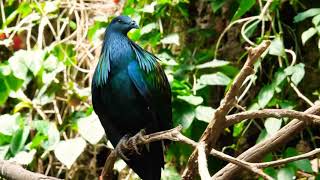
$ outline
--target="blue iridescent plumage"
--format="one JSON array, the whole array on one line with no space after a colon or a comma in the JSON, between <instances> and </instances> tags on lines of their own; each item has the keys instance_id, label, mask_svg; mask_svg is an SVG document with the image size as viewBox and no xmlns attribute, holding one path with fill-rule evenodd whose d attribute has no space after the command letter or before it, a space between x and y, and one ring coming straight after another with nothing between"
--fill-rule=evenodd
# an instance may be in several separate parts
<instances>
[{"instance_id":1,"label":"blue iridescent plumage","mask_svg":"<svg viewBox=\"0 0 320 180\"><path fill-rule=\"evenodd\" d=\"M134 135L142 129L146 129L147 134L168 129L172 127L171 94L170 87L164 72L155 56L142 48L128 38L126 34L131 29L136 26L130 18L126 16L115 17L106 30L105 37L99 62L97 65L92 82L92 100L94 109L98 116L106 132L108 138L115 147L120 140L125 134ZM161 169L164 165L163 151L161 142L154 142L149 145L149 149L145 148L142 149L141 155L126 155L130 160L125 162L144 180L159 180L161 175Z\"/></svg>"}]
</instances>

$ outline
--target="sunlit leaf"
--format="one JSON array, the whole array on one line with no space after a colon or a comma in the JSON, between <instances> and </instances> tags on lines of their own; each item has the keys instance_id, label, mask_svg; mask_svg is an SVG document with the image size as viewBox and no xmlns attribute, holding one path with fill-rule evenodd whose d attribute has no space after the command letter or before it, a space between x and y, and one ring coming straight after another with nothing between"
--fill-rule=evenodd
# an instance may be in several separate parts
<instances>
[{"instance_id":1,"label":"sunlit leaf","mask_svg":"<svg viewBox=\"0 0 320 180\"><path fill-rule=\"evenodd\" d=\"M141 35L146 34L152 31L152 30L157 28L157 24L155 23L150 23L142 27L140 31Z\"/></svg>"},{"instance_id":2,"label":"sunlit leaf","mask_svg":"<svg viewBox=\"0 0 320 180\"><path fill-rule=\"evenodd\" d=\"M265 85L260 91L258 95L258 101L260 108L264 108L269 102L272 98L274 94L274 87L271 85Z\"/></svg>"},{"instance_id":3,"label":"sunlit leaf","mask_svg":"<svg viewBox=\"0 0 320 180\"><path fill-rule=\"evenodd\" d=\"M320 21L320 12L319 14L313 17L312 22L315 26L318 26Z\"/></svg>"},{"instance_id":4,"label":"sunlit leaf","mask_svg":"<svg viewBox=\"0 0 320 180\"><path fill-rule=\"evenodd\" d=\"M317 33L317 29L313 27L310 27L309 29L303 32L301 36L302 43L304 46L306 42L313 36Z\"/></svg>"},{"instance_id":5,"label":"sunlit leaf","mask_svg":"<svg viewBox=\"0 0 320 180\"><path fill-rule=\"evenodd\" d=\"M292 82L297 85L303 78L305 74L304 66L306 66L302 63L298 63L300 64L295 65L295 70L291 77Z\"/></svg>"},{"instance_id":6,"label":"sunlit leaf","mask_svg":"<svg viewBox=\"0 0 320 180\"><path fill-rule=\"evenodd\" d=\"M180 175L174 167L170 166L168 167L166 166L162 172L161 176L161 180L181 180L181 176Z\"/></svg>"},{"instance_id":7,"label":"sunlit leaf","mask_svg":"<svg viewBox=\"0 0 320 180\"><path fill-rule=\"evenodd\" d=\"M157 2L155 1L150 4L146 4L141 10L142 12L149 13L153 13L155 9L155 7L157 4Z\"/></svg>"},{"instance_id":8,"label":"sunlit leaf","mask_svg":"<svg viewBox=\"0 0 320 180\"><path fill-rule=\"evenodd\" d=\"M197 106L197 107L195 111L195 117L199 120L206 122L210 122L212 119L215 111L216 110L211 107L205 106Z\"/></svg>"},{"instance_id":9,"label":"sunlit leaf","mask_svg":"<svg viewBox=\"0 0 320 180\"><path fill-rule=\"evenodd\" d=\"M33 159L35 154L36 154L36 150L34 149L32 149L32 150L28 152L24 151L22 151L18 153L12 158L9 159L10 162L14 162L22 165L27 165L31 163Z\"/></svg>"},{"instance_id":10,"label":"sunlit leaf","mask_svg":"<svg viewBox=\"0 0 320 180\"><path fill-rule=\"evenodd\" d=\"M305 20L307 18L312 17L316 15L320 14L320 8L310 8L312 9L308 9L308 10L301 13L300 13L294 17L294 21L295 23Z\"/></svg>"},{"instance_id":11,"label":"sunlit leaf","mask_svg":"<svg viewBox=\"0 0 320 180\"><path fill-rule=\"evenodd\" d=\"M77 122L79 134L86 140L92 144L96 144L97 143L101 140L105 133L104 129L101 124L97 115L93 112L90 116L82 118L80 118Z\"/></svg>"},{"instance_id":12,"label":"sunlit leaf","mask_svg":"<svg viewBox=\"0 0 320 180\"><path fill-rule=\"evenodd\" d=\"M12 136L19 128L19 119L20 115L17 113L12 115L6 114L0 116L0 133L4 134L5 135Z\"/></svg>"},{"instance_id":13,"label":"sunlit leaf","mask_svg":"<svg viewBox=\"0 0 320 180\"><path fill-rule=\"evenodd\" d=\"M268 134L271 135L275 134L281 127L282 121L283 120L279 119L271 117L272 118L267 118L264 123L264 125Z\"/></svg>"},{"instance_id":14,"label":"sunlit leaf","mask_svg":"<svg viewBox=\"0 0 320 180\"><path fill-rule=\"evenodd\" d=\"M293 180L295 175L295 172L293 168L289 167L284 167L286 168L281 168L277 173L277 179L280 180Z\"/></svg>"},{"instance_id":15,"label":"sunlit leaf","mask_svg":"<svg viewBox=\"0 0 320 180\"><path fill-rule=\"evenodd\" d=\"M276 38L273 40L272 41L269 47L269 54L277 56L283 56L285 51L284 52L284 47L283 42L280 38Z\"/></svg>"},{"instance_id":16,"label":"sunlit leaf","mask_svg":"<svg viewBox=\"0 0 320 180\"><path fill-rule=\"evenodd\" d=\"M76 160L79 156L84 150L86 146L86 143L84 139L82 138L76 138L72 139L69 139L64 141L60 141L57 145L54 150L54 153L57 159L69 169L70 169L72 165Z\"/></svg>"},{"instance_id":17,"label":"sunlit leaf","mask_svg":"<svg viewBox=\"0 0 320 180\"><path fill-rule=\"evenodd\" d=\"M176 33L172 34L171 34L167 36L160 40L161 43L166 44L174 44L179 46L180 44L179 39L179 35Z\"/></svg>"},{"instance_id":18,"label":"sunlit leaf","mask_svg":"<svg viewBox=\"0 0 320 180\"><path fill-rule=\"evenodd\" d=\"M227 65L231 62L227 61L221 60L216 60L217 59L201 64L200 64L195 67L199 69L208 68L215 68Z\"/></svg>"},{"instance_id":19,"label":"sunlit leaf","mask_svg":"<svg viewBox=\"0 0 320 180\"><path fill-rule=\"evenodd\" d=\"M206 85L228 85L230 83L231 79L227 76L224 74L220 72L216 72L218 73L208 74L202 75L198 81L200 83Z\"/></svg>"},{"instance_id":20,"label":"sunlit leaf","mask_svg":"<svg viewBox=\"0 0 320 180\"><path fill-rule=\"evenodd\" d=\"M190 104L194 105L198 105L202 103L203 102L203 98L200 96L196 96L190 95L188 96L177 96L177 98L185 101L189 103Z\"/></svg>"},{"instance_id":21,"label":"sunlit leaf","mask_svg":"<svg viewBox=\"0 0 320 180\"><path fill-rule=\"evenodd\" d=\"M3 145L5 146L0 146L0 160L4 160L6 156L7 152L8 153L10 146L11 145Z\"/></svg>"}]
</instances>

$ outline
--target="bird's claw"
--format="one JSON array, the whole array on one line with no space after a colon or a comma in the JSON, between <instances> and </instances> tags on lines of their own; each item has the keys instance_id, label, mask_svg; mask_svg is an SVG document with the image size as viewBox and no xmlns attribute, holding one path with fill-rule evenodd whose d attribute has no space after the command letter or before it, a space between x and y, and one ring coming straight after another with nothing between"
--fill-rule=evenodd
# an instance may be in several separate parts
<instances>
[{"instance_id":1,"label":"bird's claw","mask_svg":"<svg viewBox=\"0 0 320 180\"><path fill-rule=\"evenodd\" d=\"M130 136L126 135L122 137L117 145L115 149L118 155L123 159L127 161L130 159L128 158L124 155L123 151L124 147L126 149L128 149L128 145L127 144L129 137Z\"/></svg>"},{"instance_id":2,"label":"bird's claw","mask_svg":"<svg viewBox=\"0 0 320 180\"><path fill-rule=\"evenodd\" d=\"M145 135L145 131L143 128L141 131L134 136L129 139L132 141L132 145L136 153L136 154L141 155L138 145L138 142L142 142L140 141L144 142L145 140L146 139L142 136Z\"/></svg>"}]
</instances>

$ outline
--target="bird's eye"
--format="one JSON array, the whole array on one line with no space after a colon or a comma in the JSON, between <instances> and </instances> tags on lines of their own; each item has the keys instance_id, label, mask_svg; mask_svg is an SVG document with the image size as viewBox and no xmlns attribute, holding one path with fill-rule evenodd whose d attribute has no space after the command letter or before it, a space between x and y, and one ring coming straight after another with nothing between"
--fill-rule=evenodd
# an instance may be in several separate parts
<instances>
[{"instance_id":1,"label":"bird's eye","mask_svg":"<svg viewBox=\"0 0 320 180\"><path fill-rule=\"evenodd\" d=\"M119 18L117 21L117 22L121 23L122 22Z\"/></svg>"}]
</instances>

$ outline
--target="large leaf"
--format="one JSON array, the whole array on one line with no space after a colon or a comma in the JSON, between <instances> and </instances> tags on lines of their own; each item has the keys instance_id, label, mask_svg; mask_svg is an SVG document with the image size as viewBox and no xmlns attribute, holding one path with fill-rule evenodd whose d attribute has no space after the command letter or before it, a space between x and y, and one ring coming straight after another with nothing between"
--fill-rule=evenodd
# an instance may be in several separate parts
<instances>
[{"instance_id":1,"label":"large leaf","mask_svg":"<svg viewBox=\"0 0 320 180\"><path fill-rule=\"evenodd\" d=\"M19 128L19 119L20 115L18 114L11 115L7 114L5 114L0 116L0 133L5 135L12 136Z\"/></svg>"},{"instance_id":2,"label":"large leaf","mask_svg":"<svg viewBox=\"0 0 320 180\"><path fill-rule=\"evenodd\" d=\"M255 0L241 0L238 9L234 15L232 19L232 21L239 19L239 18L251 9L256 2Z\"/></svg>"},{"instance_id":3,"label":"large leaf","mask_svg":"<svg viewBox=\"0 0 320 180\"><path fill-rule=\"evenodd\" d=\"M306 159L303 159L289 163L291 165L301 170L306 172L311 173L313 172L310 160ZM290 147L286 149L284 153L284 158L286 158L299 155L298 151L295 149Z\"/></svg>"},{"instance_id":4,"label":"large leaf","mask_svg":"<svg viewBox=\"0 0 320 180\"><path fill-rule=\"evenodd\" d=\"M313 36L317 33L317 29L313 27L310 27L309 29L303 32L301 36L302 43L304 46L306 42Z\"/></svg>"},{"instance_id":5,"label":"large leaf","mask_svg":"<svg viewBox=\"0 0 320 180\"><path fill-rule=\"evenodd\" d=\"M35 154L36 154L36 150L34 149L30 150L32 151L26 152L27 151L22 151L18 153L12 158L9 159L9 161L17 163L23 165L27 165L31 163L33 159Z\"/></svg>"},{"instance_id":6,"label":"large leaf","mask_svg":"<svg viewBox=\"0 0 320 180\"><path fill-rule=\"evenodd\" d=\"M198 83L205 85L228 85L230 83L231 79L227 76L224 74L220 72L216 72L218 73L208 74L202 75L198 81Z\"/></svg>"},{"instance_id":7,"label":"large leaf","mask_svg":"<svg viewBox=\"0 0 320 180\"><path fill-rule=\"evenodd\" d=\"M195 117L199 120L206 122L208 122L209 123L212 119L215 111L216 110L211 107L205 106L198 106L195 111Z\"/></svg>"},{"instance_id":8,"label":"large leaf","mask_svg":"<svg viewBox=\"0 0 320 180\"><path fill-rule=\"evenodd\" d=\"M30 132L30 127L28 126L24 126L16 131L11 141L11 143L10 150L13 155L15 155L20 151L22 150L25 144Z\"/></svg>"},{"instance_id":9,"label":"large leaf","mask_svg":"<svg viewBox=\"0 0 320 180\"><path fill-rule=\"evenodd\" d=\"M271 85L265 85L260 91L258 95L258 103L260 107L260 108L264 108L269 102L272 98L274 94L274 87Z\"/></svg>"},{"instance_id":10,"label":"large leaf","mask_svg":"<svg viewBox=\"0 0 320 180\"><path fill-rule=\"evenodd\" d=\"M197 69L210 68L215 68L227 65L229 64L229 61L219 60L214 59L214 60L201 64L197 65L196 67Z\"/></svg>"},{"instance_id":11,"label":"large leaf","mask_svg":"<svg viewBox=\"0 0 320 180\"><path fill-rule=\"evenodd\" d=\"M3 145L5 146L0 146L0 160L6 159L5 158L7 153L8 153L10 146L11 145Z\"/></svg>"},{"instance_id":12,"label":"large leaf","mask_svg":"<svg viewBox=\"0 0 320 180\"><path fill-rule=\"evenodd\" d=\"M283 56L285 52L284 49L283 40L282 42L281 38L278 37L273 40L272 41L269 48L269 54L277 56Z\"/></svg>"},{"instance_id":13,"label":"large leaf","mask_svg":"<svg viewBox=\"0 0 320 180\"><path fill-rule=\"evenodd\" d=\"M272 118L267 118L264 123L264 125L268 134L271 135L275 134L281 127L282 121L281 119L274 118L270 117Z\"/></svg>"},{"instance_id":14,"label":"large leaf","mask_svg":"<svg viewBox=\"0 0 320 180\"><path fill-rule=\"evenodd\" d=\"M277 175L277 179L280 180L293 180L295 175L295 173L294 169L293 169L290 167L284 167L286 168L282 168L278 171Z\"/></svg>"},{"instance_id":15,"label":"large leaf","mask_svg":"<svg viewBox=\"0 0 320 180\"><path fill-rule=\"evenodd\" d=\"M320 14L320 8L310 8L312 9L308 9L308 10L301 13L300 13L294 17L294 21L295 23L305 20L307 18L312 17L316 15Z\"/></svg>"},{"instance_id":16,"label":"large leaf","mask_svg":"<svg viewBox=\"0 0 320 180\"><path fill-rule=\"evenodd\" d=\"M288 76L291 75L291 80L294 84L298 85L298 84L303 78L305 73L304 66L306 66L302 63L299 63L299 64L292 66L288 66L284 71Z\"/></svg>"},{"instance_id":17,"label":"large leaf","mask_svg":"<svg viewBox=\"0 0 320 180\"><path fill-rule=\"evenodd\" d=\"M196 96L190 95L188 96L177 96L177 98L185 101L189 103L189 104L196 105L194 106L201 104L203 102L203 98L200 96Z\"/></svg>"},{"instance_id":18,"label":"large leaf","mask_svg":"<svg viewBox=\"0 0 320 180\"><path fill-rule=\"evenodd\" d=\"M79 134L86 140L92 144L96 144L97 143L101 140L105 133L104 129L101 124L97 115L93 112L90 116L82 118L80 118L77 122Z\"/></svg>"},{"instance_id":19,"label":"large leaf","mask_svg":"<svg viewBox=\"0 0 320 180\"><path fill-rule=\"evenodd\" d=\"M57 159L69 169L70 169L72 165L76 160L79 156L84 150L86 146L86 143L84 139L80 137L81 138L69 139L64 141L60 141L59 143L54 150L54 153Z\"/></svg>"},{"instance_id":20,"label":"large leaf","mask_svg":"<svg viewBox=\"0 0 320 180\"><path fill-rule=\"evenodd\" d=\"M164 44L174 44L179 46L180 44L179 39L179 35L176 33L172 34L171 34L167 36L162 39L161 40L160 42Z\"/></svg>"}]
</instances>

